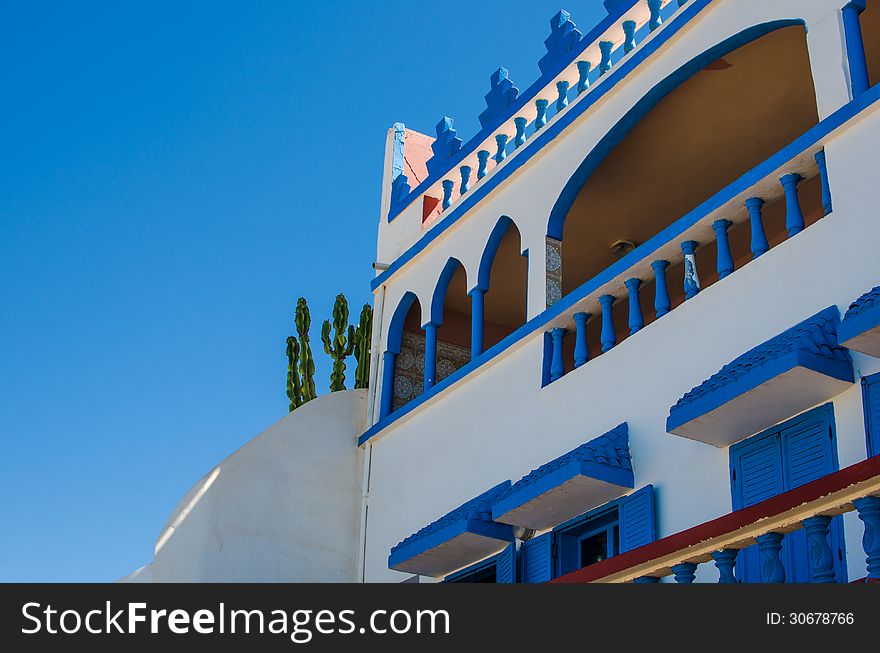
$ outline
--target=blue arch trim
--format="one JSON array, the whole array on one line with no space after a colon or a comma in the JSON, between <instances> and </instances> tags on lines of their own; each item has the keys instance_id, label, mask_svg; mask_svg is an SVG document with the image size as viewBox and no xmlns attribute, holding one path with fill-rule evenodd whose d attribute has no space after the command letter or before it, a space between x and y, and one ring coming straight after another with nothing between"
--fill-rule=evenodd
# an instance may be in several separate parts
<instances>
[{"instance_id":1,"label":"blue arch trim","mask_svg":"<svg viewBox=\"0 0 880 653\"><path fill-rule=\"evenodd\" d=\"M451 257L447 262L442 270L432 296L430 311L430 323L438 327L442 325L443 311L445 300L449 285L456 271L460 268L464 271L464 267L458 259Z\"/></svg>"},{"instance_id":2,"label":"blue arch trim","mask_svg":"<svg viewBox=\"0 0 880 653\"><path fill-rule=\"evenodd\" d=\"M507 216L502 216L498 221L490 234L479 263L476 287L484 291L488 291L492 265L502 240L512 226L520 237L520 247L522 246L521 233L512 220Z\"/></svg>"},{"instance_id":3,"label":"blue arch trim","mask_svg":"<svg viewBox=\"0 0 880 653\"><path fill-rule=\"evenodd\" d=\"M400 301L391 319L387 344L386 351L396 354L400 352L404 322L407 315L414 302L418 301L417 296L413 292L407 291Z\"/></svg>"},{"instance_id":4,"label":"blue arch trim","mask_svg":"<svg viewBox=\"0 0 880 653\"><path fill-rule=\"evenodd\" d=\"M600 164L639 122L665 97L708 65L717 59L774 31L797 25L805 26L803 19L785 19L760 24L749 28L725 40L702 53L681 67L646 93L602 139L579 166L564 187L552 210L549 218L547 235L558 240L562 240L565 220L580 190Z\"/></svg>"}]
</instances>

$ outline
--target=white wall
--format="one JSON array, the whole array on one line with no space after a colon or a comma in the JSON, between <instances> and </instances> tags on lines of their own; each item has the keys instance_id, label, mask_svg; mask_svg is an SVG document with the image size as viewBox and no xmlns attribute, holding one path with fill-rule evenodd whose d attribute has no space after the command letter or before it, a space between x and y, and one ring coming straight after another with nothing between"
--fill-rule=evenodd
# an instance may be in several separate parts
<instances>
[{"instance_id":1,"label":"white wall","mask_svg":"<svg viewBox=\"0 0 880 653\"><path fill-rule=\"evenodd\" d=\"M663 537L731 511L728 451L665 433L665 416L679 397L745 351L833 303L843 311L853 299L880 282L876 248L880 227L876 214L875 166L867 165L880 149L880 114L873 109L826 144L834 207L832 214L711 287L603 355L541 390L542 334L537 332L384 430L373 440L366 559L366 581L400 581L406 576L387 569L388 550L400 540L501 480L516 480L533 469L627 420L637 487L653 482L657 491L658 536ZM821 62L816 90L823 117L849 100L840 79L846 75L834 14L841 3L827 0L729 0L715 3L696 24L674 39L638 73L573 124L567 133L486 198L445 235L387 282L386 317L407 289L418 293L424 312L440 270L450 255L464 263L471 284L486 237L501 214L515 220L531 253L530 317L540 312L544 301L543 241L549 211L570 174L610 126L649 89L675 69L709 47L751 25L778 18L803 17L827 38L810 38L811 60ZM840 462L842 467L865 458L866 452L859 383L834 399ZM851 579L865 575L859 520L846 516L848 571ZM861 375L880 371L880 361L856 354L856 367ZM701 565L698 580L713 581L718 577L710 565ZM382 343L387 335L387 320L382 326Z\"/></svg>"},{"instance_id":2,"label":"white wall","mask_svg":"<svg viewBox=\"0 0 880 653\"><path fill-rule=\"evenodd\" d=\"M323 395L287 415L216 466L188 492L172 514L157 541L154 561L121 580L132 582L356 582L357 548L362 486L363 456L355 441L365 426L366 390L354 390Z\"/></svg>"}]
</instances>

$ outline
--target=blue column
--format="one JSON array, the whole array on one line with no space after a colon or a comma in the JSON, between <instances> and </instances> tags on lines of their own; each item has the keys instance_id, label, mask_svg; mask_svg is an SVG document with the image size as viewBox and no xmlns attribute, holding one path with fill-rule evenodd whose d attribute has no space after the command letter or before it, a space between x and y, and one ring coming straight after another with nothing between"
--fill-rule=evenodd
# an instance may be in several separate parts
<instances>
[{"instance_id":1,"label":"blue column","mask_svg":"<svg viewBox=\"0 0 880 653\"><path fill-rule=\"evenodd\" d=\"M655 277L655 301L654 306L657 319L668 313L671 308L671 303L668 291L666 274L666 270L670 264L668 260L654 260L651 264Z\"/></svg>"},{"instance_id":2,"label":"blue column","mask_svg":"<svg viewBox=\"0 0 880 653\"><path fill-rule=\"evenodd\" d=\"M577 93L579 94L587 90L590 86L589 77L592 65L590 61L578 61L577 66L579 74L579 79L577 87Z\"/></svg>"},{"instance_id":3,"label":"blue column","mask_svg":"<svg viewBox=\"0 0 880 653\"><path fill-rule=\"evenodd\" d=\"M393 402L393 397L394 375L396 359L396 353L387 350L383 355L383 371L382 388L380 404L380 419L387 417L392 412Z\"/></svg>"},{"instance_id":4,"label":"blue column","mask_svg":"<svg viewBox=\"0 0 880 653\"><path fill-rule=\"evenodd\" d=\"M820 177L822 203L825 215L828 215L832 210L832 202L830 186L828 176L826 156L824 149L816 153L814 157L818 165Z\"/></svg>"},{"instance_id":5,"label":"blue column","mask_svg":"<svg viewBox=\"0 0 880 653\"><path fill-rule=\"evenodd\" d=\"M567 95L569 87L569 82L564 80L557 82L557 87L558 97L556 103L557 112L565 108L568 104L568 100Z\"/></svg>"},{"instance_id":6,"label":"blue column","mask_svg":"<svg viewBox=\"0 0 880 653\"><path fill-rule=\"evenodd\" d=\"M480 150L477 152L478 162L478 169L477 176L478 180L486 176L487 170L488 160L490 156L490 152L486 150Z\"/></svg>"},{"instance_id":7,"label":"blue column","mask_svg":"<svg viewBox=\"0 0 880 653\"><path fill-rule=\"evenodd\" d=\"M647 2L650 14L649 23L649 30L653 31L659 27L662 23L660 15L661 5L661 0L649 0Z\"/></svg>"},{"instance_id":8,"label":"blue column","mask_svg":"<svg viewBox=\"0 0 880 653\"><path fill-rule=\"evenodd\" d=\"M797 187L802 178L799 174L793 173L789 173L780 178L780 182L783 187L785 193L786 209L786 227L789 237L791 237L801 232L804 227L804 220L799 201Z\"/></svg>"},{"instance_id":9,"label":"blue column","mask_svg":"<svg viewBox=\"0 0 880 653\"><path fill-rule=\"evenodd\" d=\"M684 255L684 282L685 300L690 299L700 292L700 284L696 265L695 252L698 245L697 241L689 240L680 244Z\"/></svg>"},{"instance_id":10,"label":"blue column","mask_svg":"<svg viewBox=\"0 0 880 653\"><path fill-rule=\"evenodd\" d=\"M760 566L761 570L762 582L767 583L785 583L785 570L780 558L780 554L782 546L783 534L771 532L756 537L760 553L761 561Z\"/></svg>"},{"instance_id":11,"label":"blue column","mask_svg":"<svg viewBox=\"0 0 880 653\"><path fill-rule=\"evenodd\" d=\"M552 354L550 376L550 382L556 381L564 375L563 346L563 341L565 333L565 329L559 328L555 328L551 330L552 344Z\"/></svg>"},{"instance_id":12,"label":"blue column","mask_svg":"<svg viewBox=\"0 0 880 653\"><path fill-rule=\"evenodd\" d=\"M437 340L437 335L438 325L429 322L424 326L426 340L425 341L424 370L424 390L427 391L435 384L436 370Z\"/></svg>"},{"instance_id":13,"label":"blue column","mask_svg":"<svg viewBox=\"0 0 880 653\"><path fill-rule=\"evenodd\" d=\"M733 584L737 583L734 571L738 550L734 549L725 549L712 553L711 555L719 572L719 584Z\"/></svg>"},{"instance_id":14,"label":"blue column","mask_svg":"<svg viewBox=\"0 0 880 653\"><path fill-rule=\"evenodd\" d=\"M723 279L734 271L734 265L728 237L728 229L732 224L731 220L721 219L713 222L712 227L715 232L717 241L717 271L719 275L719 279Z\"/></svg>"},{"instance_id":15,"label":"blue column","mask_svg":"<svg viewBox=\"0 0 880 653\"><path fill-rule=\"evenodd\" d=\"M537 131L547 123L546 111L550 102L545 99L538 99L535 101L536 109L535 130Z\"/></svg>"},{"instance_id":16,"label":"blue column","mask_svg":"<svg viewBox=\"0 0 880 653\"><path fill-rule=\"evenodd\" d=\"M880 497L866 497L852 501L858 513L859 518L864 522L865 528L862 544L867 557L867 578L880 580Z\"/></svg>"},{"instance_id":17,"label":"blue column","mask_svg":"<svg viewBox=\"0 0 880 653\"><path fill-rule=\"evenodd\" d=\"M808 560L811 583L834 583L835 579L833 554L828 542L829 528L831 517L818 515L802 521L807 538L808 548Z\"/></svg>"},{"instance_id":18,"label":"blue column","mask_svg":"<svg viewBox=\"0 0 880 653\"><path fill-rule=\"evenodd\" d=\"M681 563L671 567L672 573L673 571L675 582L683 584L690 584L694 582L695 578L695 573L698 565L694 563Z\"/></svg>"},{"instance_id":19,"label":"blue column","mask_svg":"<svg viewBox=\"0 0 880 653\"><path fill-rule=\"evenodd\" d=\"M865 9L865 0L855 0L844 6L842 12L847 58L849 66L852 93L854 98L866 91L870 86L863 36L859 16Z\"/></svg>"},{"instance_id":20,"label":"blue column","mask_svg":"<svg viewBox=\"0 0 880 653\"><path fill-rule=\"evenodd\" d=\"M527 119L524 117L516 117L514 120L516 131L514 142L514 149L518 148L524 144L526 140L525 131L527 123Z\"/></svg>"},{"instance_id":21,"label":"blue column","mask_svg":"<svg viewBox=\"0 0 880 653\"><path fill-rule=\"evenodd\" d=\"M454 182L451 180L443 180L441 183L443 190L443 194L442 207L444 210L449 208L451 204L452 200L452 194L454 187Z\"/></svg>"},{"instance_id":22,"label":"blue column","mask_svg":"<svg viewBox=\"0 0 880 653\"><path fill-rule=\"evenodd\" d=\"M651 576L644 576L636 578L631 582L641 584L651 584L660 582L660 578Z\"/></svg>"},{"instance_id":23,"label":"blue column","mask_svg":"<svg viewBox=\"0 0 880 653\"><path fill-rule=\"evenodd\" d=\"M763 224L762 209L764 202L761 198L754 197L746 200L745 205L749 211L751 230L751 250L753 254L753 259L758 257L769 250L769 245L765 233Z\"/></svg>"},{"instance_id":24,"label":"blue column","mask_svg":"<svg viewBox=\"0 0 880 653\"><path fill-rule=\"evenodd\" d=\"M644 327L644 321L639 300L639 289L641 284L641 280L637 278L631 278L624 281L628 292L629 306L629 316L628 325L630 329L630 335L633 335Z\"/></svg>"},{"instance_id":25,"label":"blue column","mask_svg":"<svg viewBox=\"0 0 880 653\"><path fill-rule=\"evenodd\" d=\"M461 181L460 194L465 194L469 190L470 186L470 179L472 171L472 167L465 165L460 167Z\"/></svg>"},{"instance_id":26,"label":"blue column","mask_svg":"<svg viewBox=\"0 0 880 653\"><path fill-rule=\"evenodd\" d=\"M574 355L575 359L575 368L579 367L589 360L589 354L587 340L587 323L591 315L585 312L578 312L573 315L576 326L576 334Z\"/></svg>"},{"instance_id":27,"label":"blue column","mask_svg":"<svg viewBox=\"0 0 880 653\"><path fill-rule=\"evenodd\" d=\"M471 300L472 318L471 341L471 358L474 359L483 353L483 347L484 313L484 297L485 293L483 289L476 287L470 292Z\"/></svg>"},{"instance_id":28,"label":"blue column","mask_svg":"<svg viewBox=\"0 0 880 653\"><path fill-rule=\"evenodd\" d=\"M622 23L625 36L624 43L624 53L629 53L635 48L636 44L635 40L636 22L632 20L627 20Z\"/></svg>"},{"instance_id":29,"label":"blue column","mask_svg":"<svg viewBox=\"0 0 880 653\"><path fill-rule=\"evenodd\" d=\"M602 325L600 337L603 353L608 351L616 345L616 337L614 329L612 309L613 310L614 297L606 294L599 297L599 301L602 308Z\"/></svg>"},{"instance_id":30,"label":"blue column","mask_svg":"<svg viewBox=\"0 0 880 653\"><path fill-rule=\"evenodd\" d=\"M506 157L506 148L508 137L506 134L497 134L495 138L497 146L497 150L494 159L499 165Z\"/></svg>"},{"instance_id":31,"label":"blue column","mask_svg":"<svg viewBox=\"0 0 880 653\"><path fill-rule=\"evenodd\" d=\"M610 41L600 41L599 46L601 54L599 69L600 76L603 75L611 69L611 54L614 43Z\"/></svg>"}]
</instances>

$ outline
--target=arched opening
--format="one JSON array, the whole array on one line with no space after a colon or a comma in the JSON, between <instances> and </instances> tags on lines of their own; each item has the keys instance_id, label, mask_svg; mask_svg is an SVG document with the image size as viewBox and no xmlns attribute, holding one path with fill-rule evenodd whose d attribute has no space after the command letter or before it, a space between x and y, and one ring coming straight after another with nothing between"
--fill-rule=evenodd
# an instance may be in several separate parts
<instances>
[{"instance_id":1,"label":"arched opening","mask_svg":"<svg viewBox=\"0 0 880 653\"><path fill-rule=\"evenodd\" d=\"M634 245L638 246L785 146L819 122L806 41L806 29L800 21L783 21L751 28L704 53L652 89L602 140L570 179L551 214L547 237L562 240L562 295L572 291L615 262ZM818 178L805 181L799 190L807 225L823 215L820 183ZM768 204L765 210L767 236L771 243L784 239L784 208ZM734 259L749 259L747 226L738 226L729 232ZM711 254L698 249L698 260ZM684 301L681 290L673 303ZM642 296L653 292L646 284Z\"/></svg>"},{"instance_id":2,"label":"arched opening","mask_svg":"<svg viewBox=\"0 0 880 653\"><path fill-rule=\"evenodd\" d=\"M383 382L380 415L384 417L405 405L424 391L424 366L425 336L421 326L421 307L418 299L413 292L407 292L398 305L390 321L387 346L383 361Z\"/></svg>"},{"instance_id":3,"label":"arched opening","mask_svg":"<svg viewBox=\"0 0 880 653\"><path fill-rule=\"evenodd\" d=\"M476 294L482 294L482 351L493 346L526 322L527 308L528 259L526 254L522 253L520 232L508 217L502 217L492 232L481 260L477 286L471 293L477 302Z\"/></svg>"},{"instance_id":4,"label":"arched opening","mask_svg":"<svg viewBox=\"0 0 880 653\"><path fill-rule=\"evenodd\" d=\"M435 376L435 382L439 382L469 362L471 358L471 334L472 328L471 299L467 290L467 279L464 266L455 258L449 260L441 273L432 299L431 322L437 329L437 344Z\"/></svg>"}]
</instances>

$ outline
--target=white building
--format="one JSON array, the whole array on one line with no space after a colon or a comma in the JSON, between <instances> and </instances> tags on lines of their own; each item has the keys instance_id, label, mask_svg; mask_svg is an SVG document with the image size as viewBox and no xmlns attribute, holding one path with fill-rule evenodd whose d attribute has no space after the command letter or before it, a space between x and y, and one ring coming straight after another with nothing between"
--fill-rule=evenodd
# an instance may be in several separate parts
<instances>
[{"instance_id":1,"label":"white building","mask_svg":"<svg viewBox=\"0 0 880 653\"><path fill-rule=\"evenodd\" d=\"M447 118L438 123L436 140L396 124L388 133L378 238L375 306L371 388L326 396L292 413L222 464L190 492L160 538L154 562L128 577L133 580L335 580L399 582L413 578L492 582L676 580L716 582L735 573L742 582L880 579L880 455L880 397L880 292L880 224L873 186L880 135L880 0L606 0L607 19L579 32L565 11L553 17L538 80L519 91L503 69L493 74L479 133L463 143Z\"/></svg>"}]
</instances>

